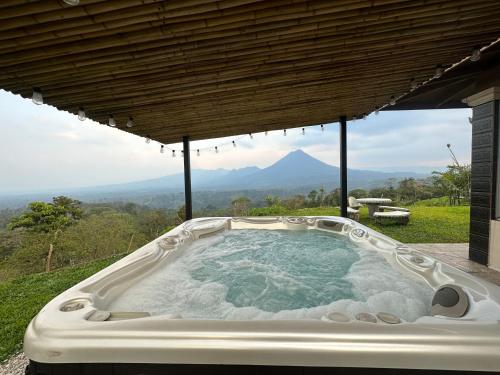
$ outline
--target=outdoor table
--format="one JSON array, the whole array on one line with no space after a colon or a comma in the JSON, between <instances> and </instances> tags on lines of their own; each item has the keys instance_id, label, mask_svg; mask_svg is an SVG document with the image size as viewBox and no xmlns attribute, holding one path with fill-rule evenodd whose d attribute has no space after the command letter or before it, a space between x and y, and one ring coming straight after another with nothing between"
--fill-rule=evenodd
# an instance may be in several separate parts
<instances>
[{"instance_id":1,"label":"outdoor table","mask_svg":"<svg viewBox=\"0 0 500 375\"><path fill-rule=\"evenodd\" d=\"M392 200L388 198L360 198L356 200L360 203L368 205L369 217L373 219L373 214L379 210L379 206L388 204L392 203Z\"/></svg>"}]
</instances>

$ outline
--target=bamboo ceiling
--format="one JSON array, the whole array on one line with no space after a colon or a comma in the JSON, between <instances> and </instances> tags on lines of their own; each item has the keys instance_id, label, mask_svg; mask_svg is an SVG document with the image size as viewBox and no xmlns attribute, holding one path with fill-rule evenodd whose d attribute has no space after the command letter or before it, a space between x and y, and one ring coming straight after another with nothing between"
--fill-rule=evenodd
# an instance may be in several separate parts
<instances>
[{"instance_id":1,"label":"bamboo ceiling","mask_svg":"<svg viewBox=\"0 0 500 375\"><path fill-rule=\"evenodd\" d=\"M33 87L41 88L45 103L73 113L84 107L88 117L104 124L111 113L121 129L165 143L179 142L185 134L194 140L337 121L340 115L354 116L369 112L408 91L412 77L419 83L433 76L437 64L447 67L469 55L473 47L487 45L500 36L500 1L462 0L324 0L309 1L291 0L169 0L81 0L78 6L69 6L58 0L2 0L0 4L0 87L29 98ZM125 122L132 115L135 127L126 129Z\"/></svg>"}]
</instances>

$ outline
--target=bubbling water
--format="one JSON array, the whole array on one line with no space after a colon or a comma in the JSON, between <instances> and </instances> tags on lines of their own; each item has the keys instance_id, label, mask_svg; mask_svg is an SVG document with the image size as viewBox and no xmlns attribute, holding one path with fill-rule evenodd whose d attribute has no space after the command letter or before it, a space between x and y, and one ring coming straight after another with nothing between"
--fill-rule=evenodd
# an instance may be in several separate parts
<instances>
[{"instance_id":1,"label":"bubbling water","mask_svg":"<svg viewBox=\"0 0 500 375\"><path fill-rule=\"evenodd\" d=\"M111 303L110 310L147 311L153 314L180 314L183 318L244 320L249 319L319 319L330 311L341 312L352 317L361 312L390 312L410 322L430 313L430 303L433 292L431 288L398 272L380 255L373 249L355 244L344 235L316 230L293 231L275 230L232 230L220 235L197 241L180 256L151 274L146 276Z\"/></svg>"}]
</instances>

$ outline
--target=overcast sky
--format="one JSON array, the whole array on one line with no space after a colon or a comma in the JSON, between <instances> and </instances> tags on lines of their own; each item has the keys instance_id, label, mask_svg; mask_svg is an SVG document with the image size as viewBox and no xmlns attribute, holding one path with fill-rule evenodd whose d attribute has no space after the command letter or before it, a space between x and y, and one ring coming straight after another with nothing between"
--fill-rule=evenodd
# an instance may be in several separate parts
<instances>
[{"instance_id":1,"label":"overcast sky","mask_svg":"<svg viewBox=\"0 0 500 375\"><path fill-rule=\"evenodd\" d=\"M160 145L154 141L147 145L144 139L88 120L81 122L75 116L46 105L37 106L28 100L0 90L0 192L16 192L99 185L126 182L158 177L182 171L182 161L180 157L172 158L169 150L164 154L159 153ZM445 145L450 142L460 162L470 162L471 127L468 121L471 111L467 109L457 110L407 111L384 112L348 124L348 167L352 168L391 171L410 171L427 172L445 167L451 160ZM329 164L338 165L338 123L326 125L323 133L319 127L307 127L303 136L300 129L289 129L285 137L282 132L256 133L252 141L248 136L193 142L192 149L211 147L237 139L237 149L229 145L219 147L220 151L217 155L213 150L201 150L201 156L192 155L192 167L207 169L226 168L230 169L251 166L266 167L293 150L300 149ZM168 147L180 149L179 144Z\"/></svg>"}]
</instances>

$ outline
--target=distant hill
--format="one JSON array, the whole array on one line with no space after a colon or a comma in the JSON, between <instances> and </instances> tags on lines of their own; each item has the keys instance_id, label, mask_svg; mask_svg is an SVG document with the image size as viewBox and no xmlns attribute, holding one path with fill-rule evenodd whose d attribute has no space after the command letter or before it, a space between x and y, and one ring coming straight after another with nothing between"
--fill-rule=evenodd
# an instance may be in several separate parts
<instances>
[{"instance_id":1,"label":"distant hill","mask_svg":"<svg viewBox=\"0 0 500 375\"><path fill-rule=\"evenodd\" d=\"M298 149L290 153L270 166L262 169L254 166L230 170L224 169L208 170L196 169L192 170L192 183L193 191L201 192L205 191L232 192L227 196L232 196L236 192L255 190L259 191L258 197L265 195L262 191L272 190L276 194L282 191L282 195L303 192L322 186L327 190L332 190L339 186L339 168L325 163ZM157 195L161 195L166 202L172 199L165 199L165 194L171 194L177 197L165 208L175 208L181 201L182 195L178 194L184 187L184 175L179 173L154 179L111 185L70 189L63 189L59 191L43 192L18 195L0 195L0 208L5 207L13 208L22 206L33 200L50 200L52 196L64 194L85 201L95 202L102 201L134 201L138 203L156 206L160 203ZM423 178L428 175L411 172L397 172L391 173L366 170L348 169L348 189L360 188L369 189L383 185L388 179L393 178L397 180L408 177Z\"/></svg>"}]
</instances>

